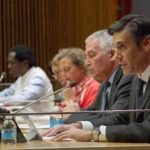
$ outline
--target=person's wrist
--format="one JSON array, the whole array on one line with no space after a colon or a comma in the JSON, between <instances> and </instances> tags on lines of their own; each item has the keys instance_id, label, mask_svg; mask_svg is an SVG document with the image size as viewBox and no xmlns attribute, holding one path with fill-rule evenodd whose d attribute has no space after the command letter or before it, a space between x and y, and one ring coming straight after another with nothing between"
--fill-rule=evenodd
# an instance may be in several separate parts
<instances>
[{"instance_id":1,"label":"person's wrist","mask_svg":"<svg viewBox=\"0 0 150 150\"><path fill-rule=\"evenodd\" d=\"M91 130L86 130L86 141L92 141L93 137L93 131Z\"/></svg>"},{"instance_id":2,"label":"person's wrist","mask_svg":"<svg viewBox=\"0 0 150 150\"><path fill-rule=\"evenodd\" d=\"M77 123L73 123L73 126L77 128L82 129L82 124L79 122L75 122Z\"/></svg>"},{"instance_id":3,"label":"person's wrist","mask_svg":"<svg viewBox=\"0 0 150 150\"><path fill-rule=\"evenodd\" d=\"M99 137L101 133L99 129L98 128L94 128L92 132L92 141L97 142L99 141Z\"/></svg>"}]
</instances>

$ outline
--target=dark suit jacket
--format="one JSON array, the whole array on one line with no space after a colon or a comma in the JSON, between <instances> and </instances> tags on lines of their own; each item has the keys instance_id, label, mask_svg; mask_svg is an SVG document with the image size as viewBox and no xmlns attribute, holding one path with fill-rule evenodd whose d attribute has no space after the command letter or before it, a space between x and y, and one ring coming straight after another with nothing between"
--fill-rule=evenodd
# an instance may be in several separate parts
<instances>
[{"instance_id":1,"label":"dark suit jacket","mask_svg":"<svg viewBox=\"0 0 150 150\"><path fill-rule=\"evenodd\" d=\"M106 132L106 136L109 141L132 142L150 142L150 111L148 112L131 112L128 114L126 114L130 121L128 125L122 125L108 126ZM136 107L136 90L135 90L137 86L137 77L135 77L132 84L131 93L130 98L128 102L130 110L131 109L135 109ZM150 79L149 79L143 99L142 106L141 104L141 109L150 109Z\"/></svg>"},{"instance_id":2,"label":"dark suit jacket","mask_svg":"<svg viewBox=\"0 0 150 150\"><path fill-rule=\"evenodd\" d=\"M125 107L126 105L126 98L128 98L130 93L131 79L132 81L133 76L127 76L129 77L123 76L123 71L119 67L114 77L110 94L109 105L108 103L107 109L113 109L113 108L117 109L121 109ZM128 122L125 120L120 119L120 115L116 114L111 115L107 114L97 114L91 113L89 114L82 114L72 115L64 122L66 123L70 123L78 121L83 121L87 120L92 122L94 126L98 126L102 124L114 124L114 122L118 124L119 123L120 125L120 121L124 123ZM101 108L101 101L102 97L103 83L99 91L96 99L94 104L86 110L100 110Z\"/></svg>"}]
</instances>

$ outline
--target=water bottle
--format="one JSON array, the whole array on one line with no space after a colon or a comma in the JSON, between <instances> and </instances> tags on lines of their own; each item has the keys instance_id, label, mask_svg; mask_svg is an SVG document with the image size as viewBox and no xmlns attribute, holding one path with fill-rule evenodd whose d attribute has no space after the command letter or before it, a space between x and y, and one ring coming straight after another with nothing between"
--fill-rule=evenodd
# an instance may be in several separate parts
<instances>
[{"instance_id":1,"label":"water bottle","mask_svg":"<svg viewBox=\"0 0 150 150\"><path fill-rule=\"evenodd\" d=\"M50 116L50 128L52 128L56 125L64 124L63 123L63 119L59 117L58 118L53 116Z\"/></svg>"},{"instance_id":2,"label":"water bottle","mask_svg":"<svg viewBox=\"0 0 150 150\"><path fill-rule=\"evenodd\" d=\"M11 144L9 145L13 144L12 145L16 143L16 135L17 137L16 132L16 126L13 120L12 121L12 116L7 116L6 115L5 120L2 126L1 135L1 139L3 144L9 144L7 145Z\"/></svg>"}]
</instances>

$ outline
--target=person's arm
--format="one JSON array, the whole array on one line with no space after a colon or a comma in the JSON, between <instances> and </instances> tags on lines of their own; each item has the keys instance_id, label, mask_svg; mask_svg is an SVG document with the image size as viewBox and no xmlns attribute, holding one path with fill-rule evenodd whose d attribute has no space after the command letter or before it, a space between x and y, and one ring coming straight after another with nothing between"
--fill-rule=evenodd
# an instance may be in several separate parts
<instances>
[{"instance_id":1,"label":"person's arm","mask_svg":"<svg viewBox=\"0 0 150 150\"><path fill-rule=\"evenodd\" d=\"M114 94L114 97L110 100L114 101L114 104L108 109L113 110L117 110L128 109L128 101L130 94L131 90L131 86L132 80L134 76L124 76L121 80ZM95 126L105 125L122 124L127 124L129 122L128 118L129 117L123 114L125 113L103 113L105 114L101 114L93 115L93 117L85 118L88 120Z\"/></svg>"},{"instance_id":2,"label":"person's arm","mask_svg":"<svg viewBox=\"0 0 150 150\"><path fill-rule=\"evenodd\" d=\"M12 95L14 95L15 91L15 84L11 84L13 85L9 85L11 86L5 89L0 92L0 103L3 102L3 101L6 97L6 101L10 100L7 98ZM4 102L5 102L5 101L4 100Z\"/></svg>"},{"instance_id":3,"label":"person's arm","mask_svg":"<svg viewBox=\"0 0 150 150\"><path fill-rule=\"evenodd\" d=\"M1 97L0 101L3 102L9 101L24 100L33 100L37 99L43 95L45 88L44 89L45 85L45 82L43 78L39 76L33 76L35 77L31 78L30 82L29 80L27 86L23 89L22 90L20 93L10 96Z\"/></svg>"},{"instance_id":4,"label":"person's arm","mask_svg":"<svg viewBox=\"0 0 150 150\"><path fill-rule=\"evenodd\" d=\"M134 123L136 122L131 123L128 125L121 125L107 126L106 129L106 136L109 141L116 142L148 142L149 144L150 140L150 114L143 122L139 123Z\"/></svg>"},{"instance_id":5,"label":"person's arm","mask_svg":"<svg viewBox=\"0 0 150 150\"><path fill-rule=\"evenodd\" d=\"M80 118L78 117L76 117L76 121L79 121L82 126L83 129L93 129L93 126L95 126L97 127L101 125L110 125L123 123L126 124L128 123L128 117L124 116L124 114L119 113L97 114L98 115L94 114L90 113L92 114L84 114L83 117L81 117L82 115L80 114L76 116L80 116ZM123 77L118 86L115 93L114 94L114 99L116 99L114 104L113 104L111 108L112 110L117 109L115 110L123 109L127 109L128 105L127 106L127 101L130 95L131 83L132 80L134 76L127 76ZM94 105L93 103L94 107L92 107L95 111L95 103ZM75 118L74 115L70 118L74 119ZM99 97L97 95L97 101ZM92 109L88 109L91 110L93 110Z\"/></svg>"}]
</instances>

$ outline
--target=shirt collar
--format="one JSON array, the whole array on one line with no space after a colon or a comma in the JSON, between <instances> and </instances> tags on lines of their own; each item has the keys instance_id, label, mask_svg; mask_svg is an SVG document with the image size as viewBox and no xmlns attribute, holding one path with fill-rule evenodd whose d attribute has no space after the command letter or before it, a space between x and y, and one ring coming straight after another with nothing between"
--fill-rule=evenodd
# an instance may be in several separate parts
<instances>
[{"instance_id":1,"label":"shirt collar","mask_svg":"<svg viewBox=\"0 0 150 150\"><path fill-rule=\"evenodd\" d=\"M138 77L147 83L149 79L150 75L150 64L144 71L141 76L138 74Z\"/></svg>"},{"instance_id":2,"label":"shirt collar","mask_svg":"<svg viewBox=\"0 0 150 150\"><path fill-rule=\"evenodd\" d=\"M36 67L32 67L23 75L22 76L23 81L24 80L29 76L30 72L32 72L32 70Z\"/></svg>"},{"instance_id":3,"label":"shirt collar","mask_svg":"<svg viewBox=\"0 0 150 150\"><path fill-rule=\"evenodd\" d=\"M112 84L113 82L114 77L117 71L117 70L116 68L110 77L108 81L108 82Z\"/></svg>"}]
</instances>

